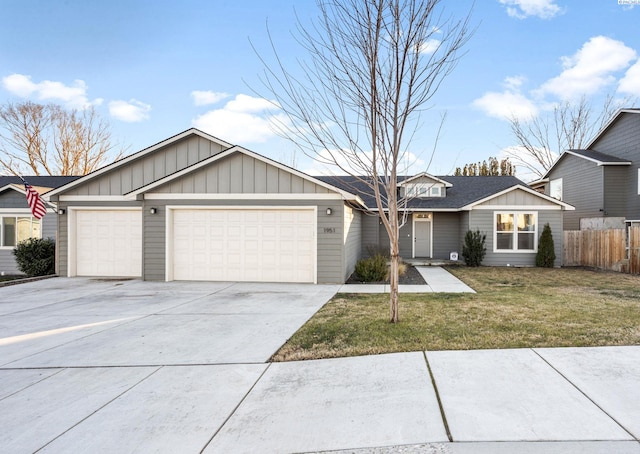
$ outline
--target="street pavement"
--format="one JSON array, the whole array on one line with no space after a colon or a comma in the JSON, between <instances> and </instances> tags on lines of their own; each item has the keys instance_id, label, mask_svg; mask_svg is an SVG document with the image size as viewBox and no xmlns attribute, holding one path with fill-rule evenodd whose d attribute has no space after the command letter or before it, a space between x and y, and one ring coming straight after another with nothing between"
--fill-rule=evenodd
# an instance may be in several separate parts
<instances>
[{"instance_id":1,"label":"street pavement","mask_svg":"<svg viewBox=\"0 0 640 454\"><path fill-rule=\"evenodd\" d=\"M338 290L340 286L233 283L159 283L130 280L105 280L56 278L0 289L0 451L4 453L60 452L122 453L291 453L332 452L362 454L393 453L581 453L640 453L640 346L615 347L415 352L270 364L268 358Z\"/></svg>"}]
</instances>

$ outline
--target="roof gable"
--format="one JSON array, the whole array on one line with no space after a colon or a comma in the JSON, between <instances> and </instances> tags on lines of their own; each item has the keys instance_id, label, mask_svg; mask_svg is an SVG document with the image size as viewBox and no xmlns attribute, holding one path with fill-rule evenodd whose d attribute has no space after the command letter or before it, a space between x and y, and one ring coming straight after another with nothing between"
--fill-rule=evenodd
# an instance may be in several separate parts
<instances>
[{"instance_id":1,"label":"roof gable","mask_svg":"<svg viewBox=\"0 0 640 454\"><path fill-rule=\"evenodd\" d=\"M436 177L424 172L421 173L412 177L408 177L398 182L398 186L405 186L411 183L422 183L426 181L428 182L444 184L443 185L448 188L453 185L449 182Z\"/></svg>"},{"instance_id":2,"label":"roof gable","mask_svg":"<svg viewBox=\"0 0 640 454\"><path fill-rule=\"evenodd\" d=\"M630 161L615 157L598 151L586 149L582 150L573 149L571 150L567 150L560 155L560 156L546 172L540 181L547 179L552 172L561 162L569 158L573 157L585 160L593 163L597 166L620 166L618 165L626 166L631 165Z\"/></svg>"},{"instance_id":3,"label":"roof gable","mask_svg":"<svg viewBox=\"0 0 640 454\"><path fill-rule=\"evenodd\" d=\"M587 145L585 148L588 149L592 148L595 143L602 138L602 137L623 115L628 114L640 114L640 109L636 108L623 108L625 109L620 109L615 113L611 119L595 136Z\"/></svg>"},{"instance_id":4,"label":"roof gable","mask_svg":"<svg viewBox=\"0 0 640 454\"><path fill-rule=\"evenodd\" d=\"M127 198L134 199L143 194L154 192L154 194L185 193L194 193L198 181L205 180L204 184L199 184L207 193L232 194L251 194L262 193L266 194L285 193L293 194L330 192L337 193L346 200L351 200L362 204L361 200L353 194L336 187L239 146L234 146L222 152L126 194ZM210 178L210 187L206 183L206 178ZM289 183L285 182L286 176L290 176ZM256 168L261 175L256 178ZM222 175L224 181L217 180ZM247 174L245 180L243 172ZM249 169L244 169L245 164Z\"/></svg>"},{"instance_id":5,"label":"roof gable","mask_svg":"<svg viewBox=\"0 0 640 454\"><path fill-rule=\"evenodd\" d=\"M531 209L532 208L541 209L550 208L570 210L574 210L574 207L568 204L541 193L523 185L516 185L468 205L463 208L465 210L477 209L481 208L488 209L496 209L502 207L511 207L520 206Z\"/></svg>"},{"instance_id":6,"label":"roof gable","mask_svg":"<svg viewBox=\"0 0 640 454\"><path fill-rule=\"evenodd\" d=\"M192 128L101 168L47 194L48 197L66 193L79 193L83 191L89 193L92 189L85 189L93 185L93 191L102 194L102 192L111 190L116 192L125 193L163 177L169 174L211 155L233 146L229 143L194 128ZM142 174L140 181L123 184L108 179L117 172L131 173L130 179ZM154 159L158 153L167 153L184 145L187 144L187 153L175 151L172 157L164 159L168 162L162 162L161 158ZM211 145L209 150L201 150L199 138ZM82 191L79 187L85 187Z\"/></svg>"}]
</instances>

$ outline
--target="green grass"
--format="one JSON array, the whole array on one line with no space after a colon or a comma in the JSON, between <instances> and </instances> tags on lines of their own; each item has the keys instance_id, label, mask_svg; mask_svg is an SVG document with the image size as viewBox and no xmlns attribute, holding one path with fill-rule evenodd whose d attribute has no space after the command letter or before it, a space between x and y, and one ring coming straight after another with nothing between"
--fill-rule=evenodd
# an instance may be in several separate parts
<instances>
[{"instance_id":1,"label":"green grass","mask_svg":"<svg viewBox=\"0 0 640 454\"><path fill-rule=\"evenodd\" d=\"M400 294L400 324L388 323L389 295L338 294L296 333L273 357L274 362L408 351L540 347L626 345L640 344L640 276L577 269L501 268L482 267L478 268L450 268L451 272L477 291L477 294Z\"/></svg>"}]
</instances>

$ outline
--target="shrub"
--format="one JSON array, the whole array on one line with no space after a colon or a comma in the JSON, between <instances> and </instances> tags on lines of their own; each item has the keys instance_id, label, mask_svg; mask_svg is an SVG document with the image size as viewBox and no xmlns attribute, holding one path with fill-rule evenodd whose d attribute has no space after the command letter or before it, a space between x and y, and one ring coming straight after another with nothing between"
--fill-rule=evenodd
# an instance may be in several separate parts
<instances>
[{"instance_id":1,"label":"shrub","mask_svg":"<svg viewBox=\"0 0 640 454\"><path fill-rule=\"evenodd\" d=\"M388 275L387 258L380 254L373 255L375 256L360 260L356 263L355 272L359 279L365 282L384 281Z\"/></svg>"},{"instance_id":2,"label":"shrub","mask_svg":"<svg viewBox=\"0 0 640 454\"><path fill-rule=\"evenodd\" d=\"M481 263L485 256L486 252L485 241L486 243L486 234L482 233L478 230L474 231L468 230L465 236L462 254L466 265L476 267L480 266Z\"/></svg>"},{"instance_id":3,"label":"shrub","mask_svg":"<svg viewBox=\"0 0 640 454\"><path fill-rule=\"evenodd\" d=\"M550 268L554 266L555 259L556 259L554 243L551 230L549 223L545 223L538 245L538 251L536 257L536 266Z\"/></svg>"},{"instance_id":4,"label":"shrub","mask_svg":"<svg viewBox=\"0 0 640 454\"><path fill-rule=\"evenodd\" d=\"M43 239L35 238L30 238L19 243L13 251L17 264L19 270L29 276L43 276L55 273L55 241L50 238Z\"/></svg>"}]
</instances>

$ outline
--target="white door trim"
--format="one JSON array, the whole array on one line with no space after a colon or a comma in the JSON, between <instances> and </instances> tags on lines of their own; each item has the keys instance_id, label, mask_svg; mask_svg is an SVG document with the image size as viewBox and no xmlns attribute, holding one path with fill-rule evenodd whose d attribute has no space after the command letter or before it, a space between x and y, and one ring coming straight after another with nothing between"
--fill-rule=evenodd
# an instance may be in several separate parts
<instances>
[{"instance_id":1,"label":"white door trim","mask_svg":"<svg viewBox=\"0 0 640 454\"><path fill-rule=\"evenodd\" d=\"M67 214L67 277L77 277L77 212L80 211L138 211L142 212L142 207L130 207L108 206L66 206Z\"/></svg>"},{"instance_id":2,"label":"white door trim","mask_svg":"<svg viewBox=\"0 0 640 454\"><path fill-rule=\"evenodd\" d=\"M418 213L414 212L412 215L412 258L416 258L415 247L416 242L415 233L415 226L416 222L430 222L430 230L429 234L430 238L429 247L429 253L428 258L433 258L433 212L425 213ZM417 214L428 214L430 218L417 218Z\"/></svg>"},{"instance_id":3,"label":"white door trim","mask_svg":"<svg viewBox=\"0 0 640 454\"><path fill-rule=\"evenodd\" d=\"M319 208L315 205L307 206L261 206L257 205L245 206L221 206L199 205L167 205L166 210L165 229L166 233L165 238L165 280L170 281L174 280L173 266L174 258L173 254L174 244L173 246L174 231L173 227L174 213L177 210L274 210L278 211L289 210L304 210L313 211L314 215L313 246L313 283L317 284L318 265L317 264L317 227L318 223L317 216L317 210Z\"/></svg>"}]
</instances>

